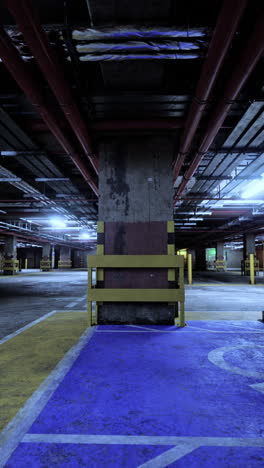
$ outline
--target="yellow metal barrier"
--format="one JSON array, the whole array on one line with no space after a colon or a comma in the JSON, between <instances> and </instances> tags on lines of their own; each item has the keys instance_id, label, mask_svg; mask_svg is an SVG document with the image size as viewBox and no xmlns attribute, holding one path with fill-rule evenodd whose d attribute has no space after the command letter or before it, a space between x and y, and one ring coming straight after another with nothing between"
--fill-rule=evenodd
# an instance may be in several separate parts
<instances>
[{"instance_id":1,"label":"yellow metal barrier","mask_svg":"<svg viewBox=\"0 0 264 468\"><path fill-rule=\"evenodd\" d=\"M249 256L250 270L250 282L253 286L255 283L255 272L254 267L255 261L254 254L250 254Z\"/></svg>"},{"instance_id":2,"label":"yellow metal barrier","mask_svg":"<svg viewBox=\"0 0 264 468\"><path fill-rule=\"evenodd\" d=\"M58 263L58 268L71 268L72 264L72 261L70 260L59 260Z\"/></svg>"},{"instance_id":3,"label":"yellow metal barrier","mask_svg":"<svg viewBox=\"0 0 264 468\"><path fill-rule=\"evenodd\" d=\"M3 272L9 272L10 274L14 274L18 272L19 270L19 261L14 259L4 259L3 264Z\"/></svg>"},{"instance_id":4,"label":"yellow metal barrier","mask_svg":"<svg viewBox=\"0 0 264 468\"><path fill-rule=\"evenodd\" d=\"M187 259L188 276L188 284L191 285L192 283L192 254L188 254Z\"/></svg>"},{"instance_id":5,"label":"yellow metal barrier","mask_svg":"<svg viewBox=\"0 0 264 468\"><path fill-rule=\"evenodd\" d=\"M226 261L224 260L215 260L214 264L215 268L215 271L225 271L226 269Z\"/></svg>"},{"instance_id":6,"label":"yellow metal barrier","mask_svg":"<svg viewBox=\"0 0 264 468\"><path fill-rule=\"evenodd\" d=\"M47 260L41 260L40 263L40 269L43 271L50 271L51 269L51 263L49 259Z\"/></svg>"},{"instance_id":7,"label":"yellow metal barrier","mask_svg":"<svg viewBox=\"0 0 264 468\"><path fill-rule=\"evenodd\" d=\"M241 275L250 275L250 258L245 259L247 260L242 260L241 263ZM259 274L260 270L259 264L259 260L256 259L254 254L249 254L252 255L253 255L254 261L254 270L256 274Z\"/></svg>"},{"instance_id":8,"label":"yellow metal barrier","mask_svg":"<svg viewBox=\"0 0 264 468\"><path fill-rule=\"evenodd\" d=\"M92 318L92 303L115 302L157 302L180 303L180 310L179 327L185 327L184 294L184 259L182 256L166 255L95 255L93 256L88 256L88 321L89 325L93 325ZM92 273L93 269L104 271L105 268L166 268L180 271L178 283L175 288L161 289L110 289L98 287L92 284ZM95 276L98 280L98 275Z\"/></svg>"}]
</instances>

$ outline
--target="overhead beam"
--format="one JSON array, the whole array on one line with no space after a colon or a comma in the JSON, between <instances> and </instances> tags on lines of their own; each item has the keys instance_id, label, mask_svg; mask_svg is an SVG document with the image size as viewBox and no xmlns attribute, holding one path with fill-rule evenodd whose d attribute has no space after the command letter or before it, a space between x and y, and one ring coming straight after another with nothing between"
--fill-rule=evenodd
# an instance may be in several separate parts
<instances>
[{"instance_id":1,"label":"overhead beam","mask_svg":"<svg viewBox=\"0 0 264 468\"><path fill-rule=\"evenodd\" d=\"M90 186L94 193L98 196L98 188L95 180L79 154L77 154L66 134L66 133L61 130L60 121L53 113L46 103L45 104L43 93L29 69L29 68L23 61L19 53L6 33L0 24L0 55L5 65L11 74L33 105L37 107L38 111L52 133L72 160L73 162L80 172L85 180Z\"/></svg>"},{"instance_id":2,"label":"overhead beam","mask_svg":"<svg viewBox=\"0 0 264 468\"><path fill-rule=\"evenodd\" d=\"M35 8L30 0L7 0L7 5L11 13L14 17L43 74L48 82L64 114L82 147L96 173L98 173L98 160L92 149L92 144L90 135L73 96L71 88L67 81L59 63L58 59L49 42L47 35L43 29L39 19Z\"/></svg>"},{"instance_id":3,"label":"overhead beam","mask_svg":"<svg viewBox=\"0 0 264 468\"><path fill-rule=\"evenodd\" d=\"M199 166L204 156L204 153L207 152L219 130L231 107L234 100L249 77L261 56L264 52L264 38L263 34L264 24L264 9L263 9L251 34L248 40L241 56L238 60L237 65L231 75L230 79L222 93L223 98L216 107L210 120L207 128L204 133L199 147L187 171L185 172L184 177L177 191L175 198L175 203L179 198L179 197L194 174Z\"/></svg>"},{"instance_id":4,"label":"overhead beam","mask_svg":"<svg viewBox=\"0 0 264 468\"><path fill-rule=\"evenodd\" d=\"M173 168L173 179L176 180L179 175L182 166L184 162L196 131L198 127L209 96L217 78L227 52L247 3L247 0L235 0L231 2L229 0L225 0L221 9L215 29L211 40L206 58L204 62L196 89L195 96L189 109L180 143L180 149Z\"/></svg>"}]
</instances>

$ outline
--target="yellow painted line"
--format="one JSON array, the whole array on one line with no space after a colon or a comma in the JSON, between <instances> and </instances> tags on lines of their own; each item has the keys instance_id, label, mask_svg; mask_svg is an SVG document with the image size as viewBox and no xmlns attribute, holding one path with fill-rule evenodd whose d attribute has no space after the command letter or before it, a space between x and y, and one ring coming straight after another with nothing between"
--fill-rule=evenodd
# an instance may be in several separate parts
<instances>
[{"instance_id":1,"label":"yellow painted line","mask_svg":"<svg viewBox=\"0 0 264 468\"><path fill-rule=\"evenodd\" d=\"M57 313L1 345L0 356L0 431L11 420L32 394L39 386L78 339L87 327L87 312L85 311L71 313L67 311L65 312Z\"/></svg>"}]
</instances>

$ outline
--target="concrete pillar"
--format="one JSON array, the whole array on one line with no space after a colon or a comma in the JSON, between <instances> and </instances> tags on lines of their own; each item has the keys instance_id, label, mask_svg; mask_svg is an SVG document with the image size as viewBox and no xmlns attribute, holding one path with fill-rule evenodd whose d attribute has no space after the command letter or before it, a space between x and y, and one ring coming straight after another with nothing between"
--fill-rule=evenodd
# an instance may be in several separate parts
<instances>
[{"instance_id":1,"label":"concrete pillar","mask_svg":"<svg viewBox=\"0 0 264 468\"><path fill-rule=\"evenodd\" d=\"M51 267L50 256L51 250L51 246L49 243L45 243L42 250L42 258L40 264L41 270L44 271L50 271Z\"/></svg>"},{"instance_id":2,"label":"concrete pillar","mask_svg":"<svg viewBox=\"0 0 264 468\"><path fill-rule=\"evenodd\" d=\"M195 250L195 266L196 270L203 271L207 270L206 269L206 249L204 248L200 248Z\"/></svg>"},{"instance_id":3,"label":"concrete pillar","mask_svg":"<svg viewBox=\"0 0 264 468\"><path fill-rule=\"evenodd\" d=\"M244 234L243 241L244 245L243 246L244 259L251 254L254 254L255 256L256 251L256 247L255 243L256 235L251 233L247 233L249 234Z\"/></svg>"},{"instance_id":4,"label":"concrete pillar","mask_svg":"<svg viewBox=\"0 0 264 468\"><path fill-rule=\"evenodd\" d=\"M14 275L17 271L16 265L15 263L17 259L17 240L15 236L5 236L4 253L4 262L3 269L4 275Z\"/></svg>"},{"instance_id":5,"label":"concrete pillar","mask_svg":"<svg viewBox=\"0 0 264 468\"><path fill-rule=\"evenodd\" d=\"M219 260L224 260L224 242L220 241L218 241L216 245L216 259Z\"/></svg>"},{"instance_id":6,"label":"concrete pillar","mask_svg":"<svg viewBox=\"0 0 264 468\"><path fill-rule=\"evenodd\" d=\"M104 254L114 254L118 255L127 254L133 255L149 254L167 254L168 237L167 226L167 221L173 220L173 193L172 170L173 141L164 137L121 137L115 140L110 140L101 145L99 162L99 221L104 221L104 234L101 238L100 243L104 243ZM135 303L106 303L99 305L98 316L98 323L133 323L174 324L174 307L164 303ZM104 288L168 288L168 271L155 269L120 270L116 269L111 271L106 269L104 277Z\"/></svg>"},{"instance_id":7,"label":"concrete pillar","mask_svg":"<svg viewBox=\"0 0 264 468\"><path fill-rule=\"evenodd\" d=\"M85 266L85 252L80 250L74 250L73 255L73 266L76 268L84 268Z\"/></svg>"},{"instance_id":8,"label":"concrete pillar","mask_svg":"<svg viewBox=\"0 0 264 468\"><path fill-rule=\"evenodd\" d=\"M58 268L63 269L67 268L71 268L72 264L71 259L71 248L65 246L61 246L60 249L60 256L58 266Z\"/></svg>"}]
</instances>

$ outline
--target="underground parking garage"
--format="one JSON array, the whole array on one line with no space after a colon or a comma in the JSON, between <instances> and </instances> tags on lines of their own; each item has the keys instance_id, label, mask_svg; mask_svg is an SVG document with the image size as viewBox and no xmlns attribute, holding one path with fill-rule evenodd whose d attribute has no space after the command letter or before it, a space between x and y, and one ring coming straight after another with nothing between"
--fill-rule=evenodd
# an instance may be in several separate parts
<instances>
[{"instance_id":1,"label":"underground parking garage","mask_svg":"<svg viewBox=\"0 0 264 468\"><path fill-rule=\"evenodd\" d=\"M264 125L263 101L264 9L261 0L200 1L148 0L129 2L117 0L3 0L0 5L0 430L0 466L11 468L34 467L211 468L259 468L264 466Z\"/></svg>"}]
</instances>

